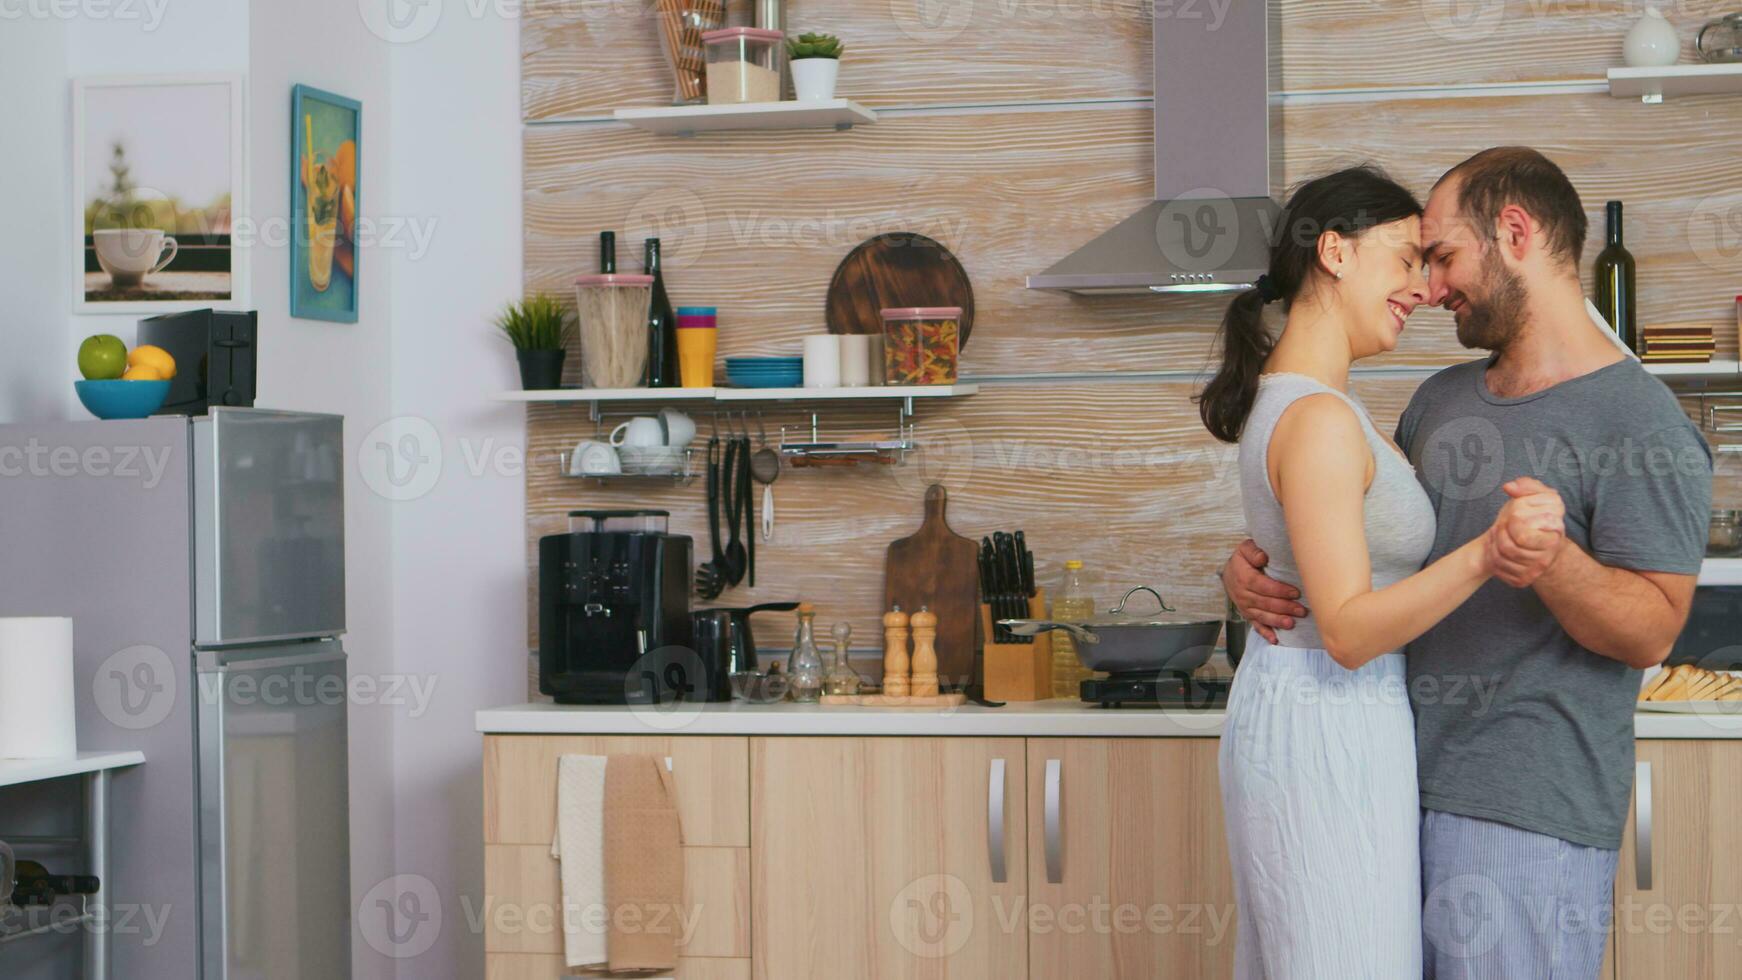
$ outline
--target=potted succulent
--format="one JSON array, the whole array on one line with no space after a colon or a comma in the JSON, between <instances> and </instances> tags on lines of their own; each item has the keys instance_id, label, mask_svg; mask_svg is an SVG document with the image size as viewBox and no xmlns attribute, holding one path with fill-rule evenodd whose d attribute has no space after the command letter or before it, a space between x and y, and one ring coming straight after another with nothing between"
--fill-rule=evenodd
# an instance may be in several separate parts
<instances>
[{"instance_id":1,"label":"potted succulent","mask_svg":"<svg viewBox=\"0 0 1742 980\"><path fill-rule=\"evenodd\" d=\"M804 33L786 40L787 53L797 100L805 101L827 100L834 97L840 58L844 49L839 37L822 33Z\"/></svg>"},{"instance_id":2,"label":"potted succulent","mask_svg":"<svg viewBox=\"0 0 1742 980\"><path fill-rule=\"evenodd\" d=\"M563 362L566 354L565 344L570 332L567 312L556 298L546 293L536 293L519 303L509 303L495 321L495 325L516 349L523 388L527 390L560 388Z\"/></svg>"}]
</instances>

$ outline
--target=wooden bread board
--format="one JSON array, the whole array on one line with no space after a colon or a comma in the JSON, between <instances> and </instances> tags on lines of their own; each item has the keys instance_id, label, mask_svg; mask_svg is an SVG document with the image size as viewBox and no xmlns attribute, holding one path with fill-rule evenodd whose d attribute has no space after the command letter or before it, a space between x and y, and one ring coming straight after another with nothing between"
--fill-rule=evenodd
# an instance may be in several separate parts
<instances>
[{"instance_id":1,"label":"wooden bread board","mask_svg":"<svg viewBox=\"0 0 1742 980\"><path fill-rule=\"evenodd\" d=\"M973 541L950 530L946 517L947 494L942 484L932 484L926 491L923 523L914 534L889 544L886 556L884 610L898 606L910 615L925 607L939 618L935 643L940 683L944 689L961 689L975 682L979 599L978 548Z\"/></svg>"}]
</instances>

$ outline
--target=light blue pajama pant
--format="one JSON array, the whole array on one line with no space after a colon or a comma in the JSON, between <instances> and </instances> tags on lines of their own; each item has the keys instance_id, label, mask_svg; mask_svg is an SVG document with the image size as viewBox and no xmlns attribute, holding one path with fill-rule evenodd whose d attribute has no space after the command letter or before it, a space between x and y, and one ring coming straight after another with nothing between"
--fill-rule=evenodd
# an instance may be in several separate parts
<instances>
[{"instance_id":1,"label":"light blue pajama pant","mask_svg":"<svg viewBox=\"0 0 1742 980\"><path fill-rule=\"evenodd\" d=\"M1612 918L1613 890L1619 851L1585 846L1491 821L1427 809L1422 814L1421 855L1424 893L1423 934L1426 957L1425 977L1431 980L1591 980L1599 975Z\"/></svg>"}]
</instances>

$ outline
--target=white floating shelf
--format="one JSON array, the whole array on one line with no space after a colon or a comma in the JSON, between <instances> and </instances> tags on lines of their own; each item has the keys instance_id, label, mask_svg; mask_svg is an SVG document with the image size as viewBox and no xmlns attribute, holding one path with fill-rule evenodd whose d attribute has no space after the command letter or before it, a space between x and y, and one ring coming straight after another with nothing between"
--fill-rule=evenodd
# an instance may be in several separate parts
<instances>
[{"instance_id":1,"label":"white floating shelf","mask_svg":"<svg viewBox=\"0 0 1742 980\"><path fill-rule=\"evenodd\" d=\"M145 763L145 756L139 751L116 752L79 752L75 758L51 759L22 759L0 760L0 787L85 774Z\"/></svg>"},{"instance_id":2,"label":"white floating shelf","mask_svg":"<svg viewBox=\"0 0 1742 980\"><path fill-rule=\"evenodd\" d=\"M1742 364L1735 360L1713 360L1708 362L1698 363L1644 363L1644 367L1651 374L1664 377L1715 377L1742 373Z\"/></svg>"},{"instance_id":3,"label":"white floating shelf","mask_svg":"<svg viewBox=\"0 0 1742 980\"><path fill-rule=\"evenodd\" d=\"M1618 98L1637 98L1648 103L1658 103L1667 98L1712 94L1742 94L1742 63L1722 64L1691 64L1641 68L1620 67L1608 69L1607 76L1611 96Z\"/></svg>"},{"instance_id":4,"label":"white floating shelf","mask_svg":"<svg viewBox=\"0 0 1742 980\"><path fill-rule=\"evenodd\" d=\"M979 385L958 383L953 385L875 386L840 388L631 388L627 389L573 388L526 391L515 390L497 393L496 400L512 402L563 402L586 403L627 401L813 401L863 401L967 396L977 392Z\"/></svg>"},{"instance_id":5,"label":"white floating shelf","mask_svg":"<svg viewBox=\"0 0 1742 980\"><path fill-rule=\"evenodd\" d=\"M877 115L874 111L848 99L837 98L828 100L751 103L732 105L701 105L618 109L613 112L614 119L644 130L660 134L689 135L701 132L747 130L843 129L876 123Z\"/></svg>"},{"instance_id":6,"label":"white floating shelf","mask_svg":"<svg viewBox=\"0 0 1742 980\"><path fill-rule=\"evenodd\" d=\"M1706 558L1698 577L1698 585L1717 585L1742 586L1742 558Z\"/></svg>"}]
</instances>

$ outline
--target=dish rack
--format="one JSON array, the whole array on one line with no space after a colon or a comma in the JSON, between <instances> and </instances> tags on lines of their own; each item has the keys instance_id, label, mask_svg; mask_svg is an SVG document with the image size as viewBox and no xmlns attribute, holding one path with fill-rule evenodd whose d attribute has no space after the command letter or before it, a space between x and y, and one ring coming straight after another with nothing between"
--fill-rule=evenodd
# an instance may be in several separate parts
<instances>
[{"instance_id":1,"label":"dish rack","mask_svg":"<svg viewBox=\"0 0 1742 980\"><path fill-rule=\"evenodd\" d=\"M96 920L96 914L90 907L89 895L63 897L51 905L24 908L8 903L0 903L0 946L35 936L53 933L66 934Z\"/></svg>"},{"instance_id":2,"label":"dish rack","mask_svg":"<svg viewBox=\"0 0 1742 980\"><path fill-rule=\"evenodd\" d=\"M782 458L796 467L834 465L854 466L861 462L885 464L903 464L908 454L917 450L910 416L903 412L898 419L896 438L890 439L849 442L826 441L821 437L817 412L811 414L807 441L790 441L787 427L781 427L779 450Z\"/></svg>"},{"instance_id":3,"label":"dish rack","mask_svg":"<svg viewBox=\"0 0 1742 980\"><path fill-rule=\"evenodd\" d=\"M557 472L564 479L590 482L598 487L621 481L669 481L678 486L686 486L695 480L694 462L697 451L692 448L685 448L681 466L668 471L630 472L607 474L579 474L570 472L570 452L561 452L556 456Z\"/></svg>"}]
</instances>

